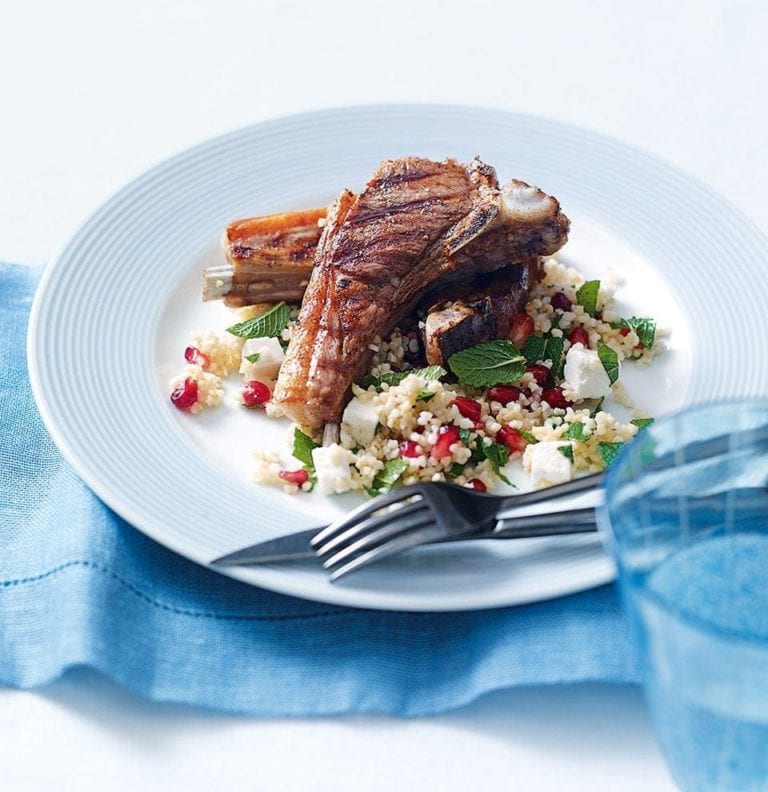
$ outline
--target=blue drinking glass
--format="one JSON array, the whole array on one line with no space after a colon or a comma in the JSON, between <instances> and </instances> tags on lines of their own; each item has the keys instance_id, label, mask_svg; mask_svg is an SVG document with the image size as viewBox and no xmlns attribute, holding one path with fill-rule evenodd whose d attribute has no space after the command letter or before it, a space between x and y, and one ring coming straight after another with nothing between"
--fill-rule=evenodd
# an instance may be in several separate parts
<instances>
[{"instance_id":1,"label":"blue drinking glass","mask_svg":"<svg viewBox=\"0 0 768 792\"><path fill-rule=\"evenodd\" d=\"M621 451L606 477L606 501L600 516L601 533L618 566L621 593L634 630L648 704L656 733L675 780L684 790L768 791L768 403L742 402L701 406L658 421L645 429Z\"/></svg>"}]
</instances>

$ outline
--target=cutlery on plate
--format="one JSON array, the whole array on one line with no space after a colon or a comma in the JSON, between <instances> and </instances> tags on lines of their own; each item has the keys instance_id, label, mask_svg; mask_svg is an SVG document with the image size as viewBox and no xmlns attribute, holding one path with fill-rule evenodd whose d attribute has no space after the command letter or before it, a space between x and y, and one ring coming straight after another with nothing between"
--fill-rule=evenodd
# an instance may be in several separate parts
<instances>
[{"instance_id":1,"label":"cutlery on plate","mask_svg":"<svg viewBox=\"0 0 768 792\"><path fill-rule=\"evenodd\" d=\"M321 559L332 580L336 580L354 570L417 545L472 539L505 539L539 537L596 531L595 509L602 501L602 472L542 490L508 496L493 496L443 482L428 482L398 488L363 504L324 528L307 530L259 543L215 559L211 564L228 566L267 563L315 556Z\"/></svg>"}]
</instances>

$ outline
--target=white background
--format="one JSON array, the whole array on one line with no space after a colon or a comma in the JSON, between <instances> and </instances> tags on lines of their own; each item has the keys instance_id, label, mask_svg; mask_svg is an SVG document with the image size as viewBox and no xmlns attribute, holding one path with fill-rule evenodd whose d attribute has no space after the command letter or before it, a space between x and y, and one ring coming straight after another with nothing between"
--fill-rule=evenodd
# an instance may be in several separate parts
<instances>
[{"instance_id":1,"label":"white background","mask_svg":"<svg viewBox=\"0 0 768 792\"><path fill-rule=\"evenodd\" d=\"M139 1L119 5L85 0L26 2L4 6L0 20L0 259L40 264L52 255L76 226L118 187L160 160L210 136L276 115L332 105L392 100L437 101L491 105L549 116L598 130L650 151L706 181L768 231L766 79L768 75L768 6L761 0L602 2L406 1L345 2ZM601 685L500 692L454 714L420 720L356 717L310 720L263 720L231 717L142 701L89 672L77 671L36 694L0 689L0 786L4 789L163 789L392 790L396 789L661 790L672 787L655 746L638 690ZM685 224L686 206L669 206Z\"/></svg>"}]
</instances>

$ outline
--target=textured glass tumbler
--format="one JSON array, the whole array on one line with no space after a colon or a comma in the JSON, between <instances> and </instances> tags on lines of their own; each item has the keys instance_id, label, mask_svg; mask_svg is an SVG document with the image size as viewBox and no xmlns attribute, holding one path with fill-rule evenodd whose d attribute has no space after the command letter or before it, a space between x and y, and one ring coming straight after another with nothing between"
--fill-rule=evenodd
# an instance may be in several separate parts
<instances>
[{"instance_id":1,"label":"textured glass tumbler","mask_svg":"<svg viewBox=\"0 0 768 792\"><path fill-rule=\"evenodd\" d=\"M768 480L768 403L749 402L700 406L648 426L621 453L606 478L606 502L600 517L602 536L617 562L621 591L635 633L647 699L656 733L676 781L685 790L768 790Z\"/></svg>"}]
</instances>

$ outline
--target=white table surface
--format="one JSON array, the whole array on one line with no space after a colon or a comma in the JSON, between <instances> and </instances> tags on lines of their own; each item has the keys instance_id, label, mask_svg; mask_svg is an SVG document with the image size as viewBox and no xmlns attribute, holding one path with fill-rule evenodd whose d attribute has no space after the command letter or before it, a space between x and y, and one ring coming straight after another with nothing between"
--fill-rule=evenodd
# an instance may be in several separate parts
<instances>
[{"instance_id":1,"label":"white table surface","mask_svg":"<svg viewBox=\"0 0 768 792\"><path fill-rule=\"evenodd\" d=\"M275 115L332 105L378 101L438 101L492 105L549 116L596 129L648 150L697 175L735 203L760 226L768 231L768 115L763 95L768 73L768 6L761 0L605 2L378 1L370 2L139 0L120 5L89 0L27 2L5 7L0 32L0 259L39 264L50 257L79 223L119 186L168 155L213 135ZM449 715L413 720L363 716L289 720L234 717L143 701L91 672L77 670L37 693L0 689L0 787L8 790L263 789L379 789L660 790L673 788L653 740L639 690L603 684L501 691ZM684 224L686 207L670 207Z\"/></svg>"}]
</instances>

